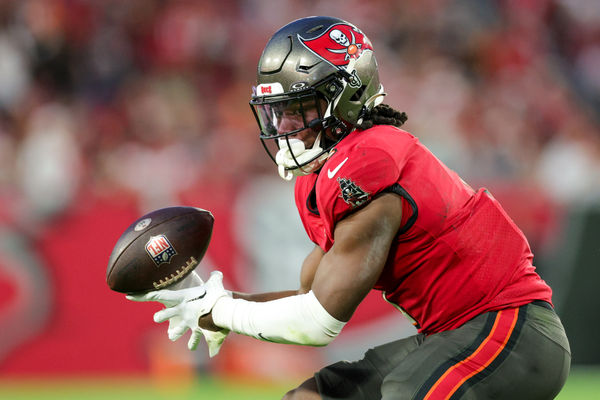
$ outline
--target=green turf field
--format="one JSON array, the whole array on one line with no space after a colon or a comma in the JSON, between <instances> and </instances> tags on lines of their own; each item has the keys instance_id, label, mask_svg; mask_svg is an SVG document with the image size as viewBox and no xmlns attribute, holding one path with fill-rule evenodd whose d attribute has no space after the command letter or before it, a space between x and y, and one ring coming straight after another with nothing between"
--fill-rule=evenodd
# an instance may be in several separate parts
<instances>
[{"instance_id":1,"label":"green turf field","mask_svg":"<svg viewBox=\"0 0 600 400\"><path fill-rule=\"evenodd\" d=\"M564 388L557 398L560 400L595 400L600 399L600 367L589 368L575 367L572 370Z\"/></svg>"},{"instance_id":2,"label":"green turf field","mask_svg":"<svg viewBox=\"0 0 600 400\"><path fill-rule=\"evenodd\" d=\"M273 400L280 399L287 389L292 387L294 383L273 385L267 384L245 383L203 378L183 386L161 385L150 380L138 379L86 379L68 380L64 379L44 380L10 380L3 377L0 381L0 399L15 400L118 400L122 399L133 400L193 400L230 400L234 399L255 400ZM581 368L574 368L564 389L558 397L559 400L587 400L600 399L600 368Z\"/></svg>"}]
</instances>

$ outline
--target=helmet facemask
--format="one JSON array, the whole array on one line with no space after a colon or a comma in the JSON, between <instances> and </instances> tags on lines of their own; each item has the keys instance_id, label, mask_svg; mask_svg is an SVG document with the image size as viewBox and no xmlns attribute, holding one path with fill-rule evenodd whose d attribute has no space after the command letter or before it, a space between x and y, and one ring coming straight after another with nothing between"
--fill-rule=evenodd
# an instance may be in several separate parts
<instances>
[{"instance_id":1,"label":"helmet facemask","mask_svg":"<svg viewBox=\"0 0 600 400\"><path fill-rule=\"evenodd\" d=\"M261 85L255 89L255 93L265 91L270 95L262 96L253 96L250 104L261 131L260 138L263 146L271 158L278 166L278 170L281 177L286 180L290 180L295 176L307 175L318 170L327 159L329 150L348 132L347 127L331 112L344 87L335 76L330 78L316 86L292 92L277 94L272 93L282 90L277 84Z\"/></svg>"}]
</instances>

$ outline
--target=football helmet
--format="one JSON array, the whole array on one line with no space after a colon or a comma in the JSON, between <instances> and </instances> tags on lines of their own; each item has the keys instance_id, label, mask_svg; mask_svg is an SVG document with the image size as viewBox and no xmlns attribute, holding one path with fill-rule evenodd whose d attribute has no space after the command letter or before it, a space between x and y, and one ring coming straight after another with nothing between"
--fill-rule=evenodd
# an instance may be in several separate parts
<instances>
[{"instance_id":1,"label":"football helmet","mask_svg":"<svg viewBox=\"0 0 600 400\"><path fill-rule=\"evenodd\" d=\"M260 138L265 149L271 158L278 166L281 177L289 181L294 176L309 174L318 170L326 160L331 149L359 123L366 112L383 100L383 88L379 80L378 69L371 42L357 27L341 19L331 17L318 16L299 19L286 25L276 32L267 43L258 63L257 85L254 89L250 104L261 131ZM313 137L306 140L308 131Z\"/></svg>"}]
</instances>

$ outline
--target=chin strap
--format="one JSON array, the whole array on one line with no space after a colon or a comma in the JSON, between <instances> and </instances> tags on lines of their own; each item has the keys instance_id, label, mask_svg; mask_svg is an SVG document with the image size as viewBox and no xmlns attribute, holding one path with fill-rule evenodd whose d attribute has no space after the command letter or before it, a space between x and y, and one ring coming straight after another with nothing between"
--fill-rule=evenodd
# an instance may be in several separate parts
<instances>
[{"instance_id":1,"label":"chin strap","mask_svg":"<svg viewBox=\"0 0 600 400\"><path fill-rule=\"evenodd\" d=\"M316 139L313 145L310 149L305 149L304 143L299 139L279 139L280 150L276 153L276 162L278 166L278 172L282 179L289 181L295 176L300 176L307 175L319 169L324 164L328 157L328 153L323 153L323 149L320 146L321 134L319 134ZM315 159L300 168L298 165L309 161Z\"/></svg>"}]
</instances>

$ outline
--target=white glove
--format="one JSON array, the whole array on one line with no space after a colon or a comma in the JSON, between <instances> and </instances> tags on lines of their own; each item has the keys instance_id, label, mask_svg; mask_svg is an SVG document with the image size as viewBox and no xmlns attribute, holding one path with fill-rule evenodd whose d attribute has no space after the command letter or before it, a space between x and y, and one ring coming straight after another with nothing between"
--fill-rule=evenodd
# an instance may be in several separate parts
<instances>
[{"instance_id":1,"label":"white glove","mask_svg":"<svg viewBox=\"0 0 600 400\"><path fill-rule=\"evenodd\" d=\"M225 329L218 331L212 331L197 327L192 330L191 336L188 342L188 347L191 351L196 349L201 337L204 336L209 352L209 357L213 357L219 353L220 348L228 334L229 330ZM185 334L189 328L184 322L180 316L173 316L169 321L168 336L170 340L175 341ZM200 276L193 270L185 279L171 286L170 289L175 290L190 288L196 286L205 285ZM171 307L178 304L173 301L160 301L167 307Z\"/></svg>"},{"instance_id":2,"label":"white glove","mask_svg":"<svg viewBox=\"0 0 600 400\"><path fill-rule=\"evenodd\" d=\"M209 350L210 358L217 354L229 331L225 329L218 331L212 331L203 329L198 326L198 321L200 317L210 312L217 300L221 297L230 295L223 287L222 282L223 276L220 271L213 271L208 281L204 285L198 274L187 278L179 284L175 284L176 290L161 290L149 292L141 295L128 295L127 299L134 301L157 301L168 307L154 314L154 321L159 323L169 320L168 336L171 341L178 340L189 328L193 331L188 343L188 347L191 351L196 349L202 335L205 337Z\"/></svg>"},{"instance_id":3,"label":"white glove","mask_svg":"<svg viewBox=\"0 0 600 400\"><path fill-rule=\"evenodd\" d=\"M188 288L196 286L204 285L204 282L198 274L193 270L188 276L181 281L177 283L170 286L170 290L176 290ZM180 317L177 316L169 319L168 336L170 340L174 341L176 340L174 332L180 324L181 326L182 320ZM167 307L171 307L177 305L177 303L173 301L159 301ZM187 327L184 332L187 331ZM192 335L194 336L194 332Z\"/></svg>"}]
</instances>

